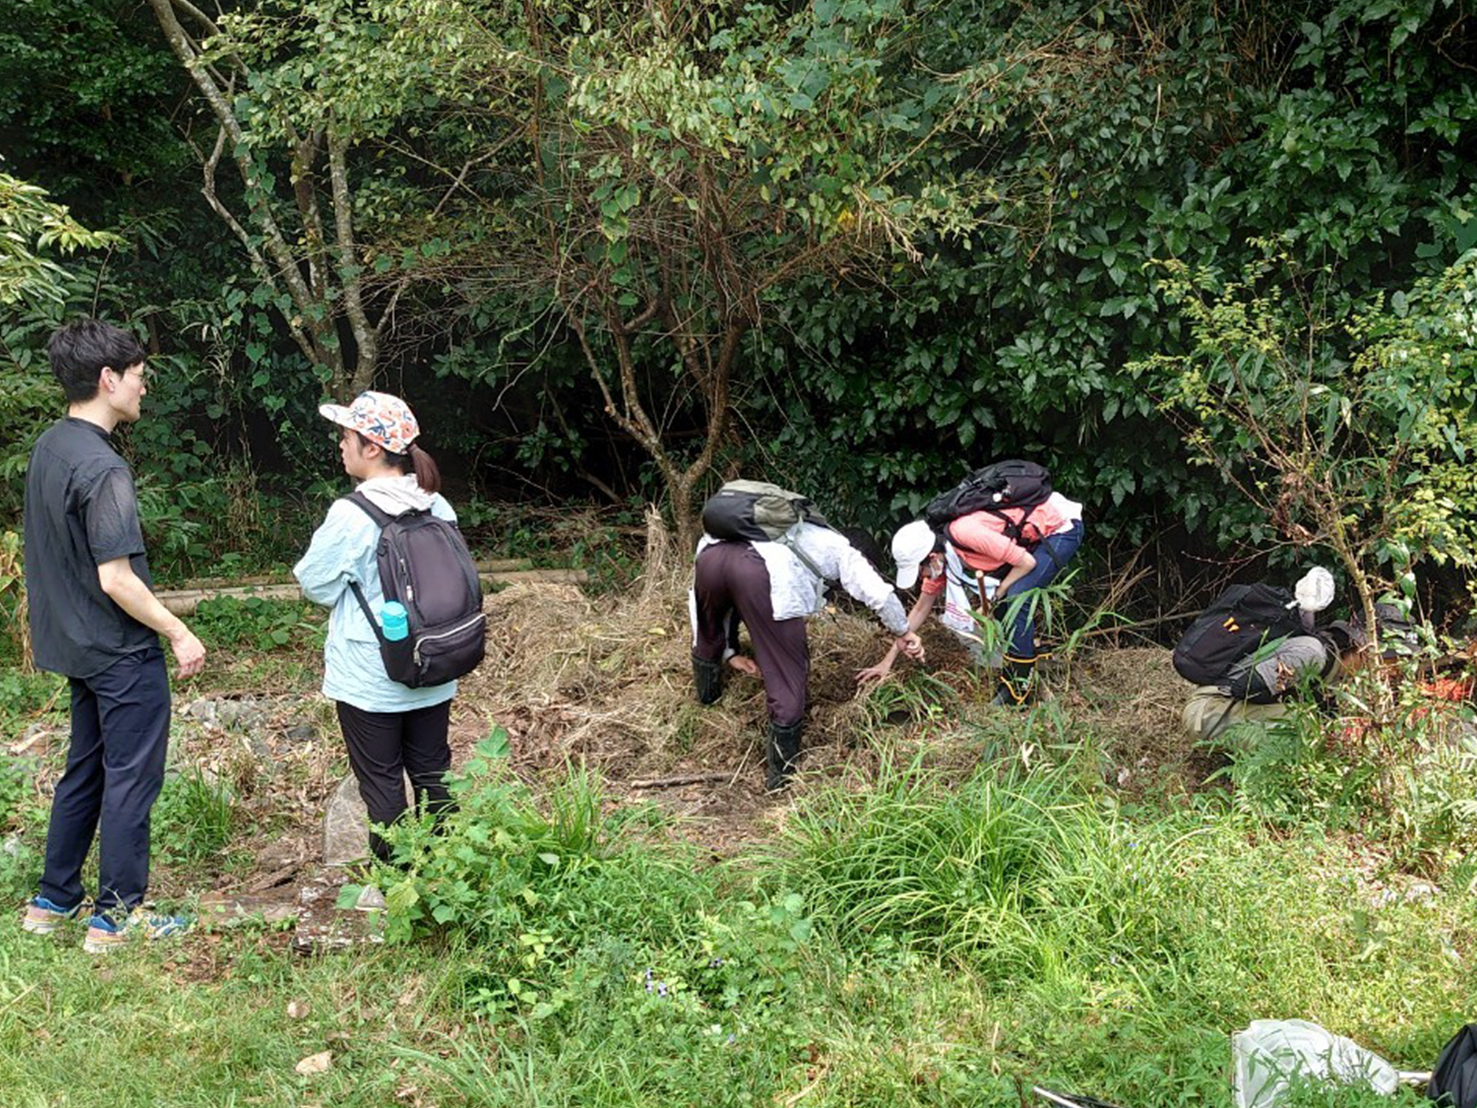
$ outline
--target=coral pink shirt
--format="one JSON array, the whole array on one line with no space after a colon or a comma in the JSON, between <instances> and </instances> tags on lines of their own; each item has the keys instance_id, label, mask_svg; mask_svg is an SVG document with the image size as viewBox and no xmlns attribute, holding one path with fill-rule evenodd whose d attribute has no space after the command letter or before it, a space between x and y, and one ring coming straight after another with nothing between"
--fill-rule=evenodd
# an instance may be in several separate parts
<instances>
[{"instance_id":1,"label":"coral pink shirt","mask_svg":"<svg viewBox=\"0 0 1477 1108\"><path fill-rule=\"evenodd\" d=\"M981 511L963 516L946 526L945 533L964 564L971 569L993 575L1003 567L1019 565L1029 552L1004 534L1005 521L993 512ZM1026 538L1034 542L1069 528L1074 520L1065 513L1070 503L1056 494L1030 511L1023 529ZM942 574L936 578L925 579L921 584L921 591L932 596L944 590L947 579ZM1001 513L1018 523L1028 510L1010 507Z\"/></svg>"}]
</instances>

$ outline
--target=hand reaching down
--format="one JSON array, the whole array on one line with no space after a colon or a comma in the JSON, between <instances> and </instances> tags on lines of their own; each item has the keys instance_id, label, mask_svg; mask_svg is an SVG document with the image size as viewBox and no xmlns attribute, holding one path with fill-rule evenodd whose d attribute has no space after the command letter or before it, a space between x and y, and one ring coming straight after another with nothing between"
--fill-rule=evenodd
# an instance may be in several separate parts
<instances>
[{"instance_id":1,"label":"hand reaching down","mask_svg":"<svg viewBox=\"0 0 1477 1108\"><path fill-rule=\"evenodd\" d=\"M743 655L735 655L728 659L728 664L739 672L755 678L762 678L762 672L759 666L753 659Z\"/></svg>"}]
</instances>

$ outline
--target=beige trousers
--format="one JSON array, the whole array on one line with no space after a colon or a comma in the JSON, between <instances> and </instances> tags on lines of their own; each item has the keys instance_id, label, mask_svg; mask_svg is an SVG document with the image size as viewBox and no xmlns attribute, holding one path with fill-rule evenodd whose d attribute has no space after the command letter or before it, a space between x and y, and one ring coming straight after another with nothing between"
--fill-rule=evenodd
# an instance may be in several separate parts
<instances>
[{"instance_id":1,"label":"beige trousers","mask_svg":"<svg viewBox=\"0 0 1477 1108\"><path fill-rule=\"evenodd\" d=\"M1182 720L1185 731L1192 738L1203 741L1225 738L1229 730L1243 724L1259 725L1289 717L1290 711L1284 703L1256 704L1232 699L1216 686L1197 686L1182 711Z\"/></svg>"}]
</instances>

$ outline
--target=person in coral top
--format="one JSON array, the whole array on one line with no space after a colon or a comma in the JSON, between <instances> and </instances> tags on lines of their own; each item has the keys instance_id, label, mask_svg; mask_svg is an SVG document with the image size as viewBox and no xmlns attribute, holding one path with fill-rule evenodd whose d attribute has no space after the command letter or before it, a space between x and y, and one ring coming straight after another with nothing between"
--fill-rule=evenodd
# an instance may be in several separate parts
<instances>
[{"instance_id":1,"label":"person in coral top","mask_svg":"<svg viewBox=\"0 0 1477 1108\"><path fill-rule=\"evenodd\" d=\"M919 596L910 613L909 630L920 628L940 595L946 596L942 622L970 642L976 660L984 661L970 610L988 600L995 604L1048 584L1059 575L1079 549L1084 533L1081 505L1055 492L1042 503L1030 508L1010 508L971 512L936 530L920 519L897 530L892 542L897 588L908 589L921 580ZM1034 604L1022 603L1015 612L995 703L1020 706L1029 700L1037 655ZM892 649L878 664L858 673L858 682L880 680L890 673L897 651Z\"/></svg>"}]
</instances>

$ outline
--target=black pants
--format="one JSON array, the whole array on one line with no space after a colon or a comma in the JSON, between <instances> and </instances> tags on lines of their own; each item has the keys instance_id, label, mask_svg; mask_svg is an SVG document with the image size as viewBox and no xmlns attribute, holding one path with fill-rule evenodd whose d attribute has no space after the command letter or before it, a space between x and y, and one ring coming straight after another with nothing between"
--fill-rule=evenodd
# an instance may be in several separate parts
<instances>
[{"instance_id":1,"label":"black pants","mask_svg":"<svg viewBox=\"0 0 1477 1108\"><path fill-rule=\"evenodd\" d=\"M57 784L52 803L40 895L63 908L72 908L84 898L81 872L95 833L99 832L99 884L95 911L100 914L126 913L142 901L148 884L150 843L150 812L163 784L170 716L170 696L163 650L156 646L145 652L126 656L95 677L70 679L72 733L65 771Z\"/></svg>"},{"instance_id":2,"label":"black pants","mask_svg":"<svg viewBox=\"0 0 1477 1108\"><path fill-rule=\"evenodd\" d=\"M804 618L774 619L768 570L762 556L746 542L723 542L706 547L696 561L694 591L696 607L695 656L709 661L720 659L730 639L735 611L748 629L765 684L769 714L774 724L789 725L802 720L806 707L809 657Z\"/></svg>"},{"instance_id":3,"label":"black pants","mask_svg":"<svg viewBox=\"0 0 1477 1108\"><path fill-rule=\"evenodd\" d=\"M390 825L407 810L403 777L410 779L418 807L438 815L452 809L453 805L444 779L452 764L448 739L450 700L424 708L398 713L368 712L338 701L337 711L352 766L371 824ZM371 832L370 845L375 856L383 861L389 860L390 848L380 836Z\"/></svg>"}]
</instances>

